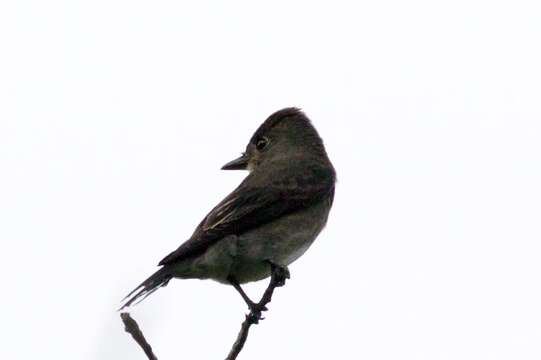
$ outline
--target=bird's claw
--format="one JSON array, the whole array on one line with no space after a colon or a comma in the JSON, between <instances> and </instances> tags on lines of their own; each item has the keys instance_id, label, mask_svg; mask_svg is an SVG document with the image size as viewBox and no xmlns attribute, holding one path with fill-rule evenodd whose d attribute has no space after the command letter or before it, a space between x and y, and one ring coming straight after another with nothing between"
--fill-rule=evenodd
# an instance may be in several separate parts
<instances>
[{"instance_id":1,"label":"bird's claw","mask_svg":"<svg viewBox=\"0 0 541 360\"><path fill-rule=\"evenodd\" d=\"M262 311L267 311L268 309L267 307L259 303L253 303L253 302L248 305L249 307L250 313L246 316L249 317L251 322L255 324L258 324L259 320L263 320L265 319L262 315Z\"/></svg>"},{"instance_id":2,"label":"bird's claw","mask_svg":"<svg viewBox=\"0 0 541 360\"><path fill-rule=\"evenodd\" d=\"M249 306L250 311L254 312L258 312L267 311L268 309L267 307L261 304L257 303L251 303Z\"/></svg>"},{"instance_id":3,"label":"bird's claw","mask_svg":"<svg viewBox=\"0 0 541 360\"><path fill-rule=\"evenodd\" d=\"M262 316L261 311L251 310L250 312L246 317L248 321L254 324L258 324L260 320L264 320L265 318Z\"/></svg>"}]
</instances>

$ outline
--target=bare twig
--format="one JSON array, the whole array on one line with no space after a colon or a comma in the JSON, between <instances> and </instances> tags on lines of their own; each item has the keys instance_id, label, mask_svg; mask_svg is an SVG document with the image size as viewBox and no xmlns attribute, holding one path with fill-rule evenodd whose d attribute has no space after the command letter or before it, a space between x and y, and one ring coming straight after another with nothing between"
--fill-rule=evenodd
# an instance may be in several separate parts
<instances>
[{"instance_id":1,"label":"bare twig","mask_svg":"<svg viewBox=\"0 0 541 360\"><path fill-rule=\"evenodd\" d=\"M261 311L257 309L264 309L267 304L271 301L274 290L276 287L280 287L284 285L287 278L289 278L289 274L288 270L271 264L271 279L267 288L260 301L256 306L256 309L251 309L241 326L241 329L233 346L229 354L225 360L235 360L243 348L248 336L251 325L256 324L263 319L261 316Z\"/></svg>"},{"instance_id":2,"label":"bare twig","mask_svg":"<svg viewBox=\"0 0 541 360\"><path fill-rule=\"evenodd\" d=\"M147 356L149 360L158 360L154 353L153 354L152 348L148 342L147 342L136 321L131 317L129 313L124 312L120 314L123 323L125 327L125 331L129 333L133 338L140 346L143 350Z\"/></svg>"},{"instance_id":3,"label":"bare twig","mask_svg":"<svg viewBox=\"0 0 541 360\"><path fill-rule=\"evenodd\" d=\"M241 329L233 346L230 352L225 360L235 360L241 351L247 339L250 327L255 324L264 319L261 314L262 310L266 309L266 305L271 302L272 296L275 288L283 286L289 277L289 273L287 269L271 264L271 278L269 284L260 301L252 308L242 324ZM121 313L120 315L125 327L125 331L128 332L144 351L149 360L158 360L154 354L150 345L146 340L141 331L136 321L131 317L129 313Z\"/></svg>"}]
</instances>

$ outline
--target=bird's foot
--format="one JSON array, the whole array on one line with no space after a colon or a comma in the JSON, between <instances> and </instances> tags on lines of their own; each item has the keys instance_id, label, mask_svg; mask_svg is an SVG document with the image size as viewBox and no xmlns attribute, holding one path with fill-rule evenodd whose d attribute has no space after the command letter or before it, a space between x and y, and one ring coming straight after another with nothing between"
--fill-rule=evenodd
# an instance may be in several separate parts
<instances>
[{"instance_id":1,"label":"bird's foot","mask_svg":"<svg viewBox=\"0 0 541 360\"><path fill-rule=\"evenodd\" d=\"M264 311L266 311L269 309L264 305L259 303L255 303L251 301L248 304L249 310L253 312L258 312L260 313Z\"/></svg>"},{"instance_id":2,"label":"bird's foot","mask_svg":"<svg viewBox=\"0 0 541 360\"><path fill-rule=\"evenodd\" d=\"M248 320L254 324L258 324L260 320L266 319L262 316L262 312L268 310L266 306L262 304L258 303L255 303L251 302L252 303L248 304L250 311L250 313L246 317L250 319Z\"/></svg>"}]
</instances>

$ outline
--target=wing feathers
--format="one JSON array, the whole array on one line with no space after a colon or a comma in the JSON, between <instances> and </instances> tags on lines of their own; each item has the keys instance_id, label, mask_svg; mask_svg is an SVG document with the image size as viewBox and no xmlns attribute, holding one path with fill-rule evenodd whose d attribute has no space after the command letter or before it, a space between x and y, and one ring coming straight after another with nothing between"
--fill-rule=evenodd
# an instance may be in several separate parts
<instances>
[{"instance_id":1,"label":"wing feathers","mask_svg":"<svg viewBox=\"0 0 541 360\"><path fill-rule=\"evenodd\" d=\"M280 216L297 210L321 199L326 196L333 196L335 177L332 167L313 166L300 173L296 171L289 176L285 171L270 182L266 180L266 186L259 186L249 175L241 185L212 210L199 225L190 239L163 259L158 265L165 265L200 253L204 251L215 242L228 235L241 233L253 227L272 221Z\"/></svg>"}]
</instances>

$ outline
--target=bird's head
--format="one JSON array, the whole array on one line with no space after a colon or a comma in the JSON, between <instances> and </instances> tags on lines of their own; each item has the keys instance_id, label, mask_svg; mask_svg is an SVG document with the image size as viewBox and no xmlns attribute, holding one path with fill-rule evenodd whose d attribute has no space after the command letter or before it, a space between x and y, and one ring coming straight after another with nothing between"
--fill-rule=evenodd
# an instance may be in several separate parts
<instances>
[{"instance_id":1,"label":"bird's head","mask_svg":"<svg viewBox=\"0 0 541 360\"><path fill-rule=\"evenodd\" d=\"M224 170L247 170L251 171L270 162L292 160L296 158L321 157L327 158L322 140L308 118L300 109L294 108L285 108L274 113L266 119L253 135L244 152L240 157L226 164L221 168Z\"/></svg>"}]
</instances>

